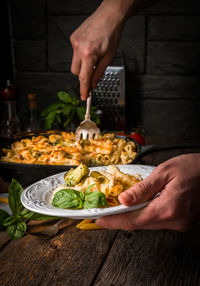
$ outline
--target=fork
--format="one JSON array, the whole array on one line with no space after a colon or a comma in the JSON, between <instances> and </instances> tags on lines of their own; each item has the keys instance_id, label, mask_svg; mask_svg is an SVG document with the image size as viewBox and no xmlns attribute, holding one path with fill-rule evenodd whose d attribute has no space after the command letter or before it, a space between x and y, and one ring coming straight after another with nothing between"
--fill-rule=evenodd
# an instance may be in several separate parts
<instances>
[{"instance_id":1,"label":"fork","mask_svg":"<svg viewBox=\"0 0 200 286\"><path fill-rule=\"evenodd\" d=\"M90 90L89 95L89 96L87 99L87 104L86 109L85 120L81 122L79 127L76 130L76 138L77 140L84 139L95 139L99 137L100 131L96 124L90 119L90 112L92 96L92 92Z\"/></svg>"},{"instance_id":2,"label":"fork","mask_svg":"<svg viewBox=\"0 0 200 286\"><path fill-rule=\"evenodd\" d=\"M54 236L58 233L60 229L60 225L64 224L69 221L68 220L67 218L62 218L62 219L55 223L55 224L48 226L41 231L40 233L48 236Z\"/></svg>"}]
</instances>

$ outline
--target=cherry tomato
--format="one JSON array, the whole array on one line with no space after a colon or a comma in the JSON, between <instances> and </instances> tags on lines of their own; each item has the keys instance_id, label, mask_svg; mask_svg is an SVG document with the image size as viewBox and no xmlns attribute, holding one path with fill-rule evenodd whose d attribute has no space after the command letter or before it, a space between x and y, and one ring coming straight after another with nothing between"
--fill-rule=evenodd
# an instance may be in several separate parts
<instances>
[{"instance_id":1,"label":"cherry tomato","mask_svg":"<svg viewBox=\"0 0 200 286\"><path fill-rule=\"evenodd\" d=\"M142 145L146 145L145 144L144 136L141 134L137 132L132 132L132 133L128 135L128 136L132 138L138 143Z\"/></svg>"}]
</instances>

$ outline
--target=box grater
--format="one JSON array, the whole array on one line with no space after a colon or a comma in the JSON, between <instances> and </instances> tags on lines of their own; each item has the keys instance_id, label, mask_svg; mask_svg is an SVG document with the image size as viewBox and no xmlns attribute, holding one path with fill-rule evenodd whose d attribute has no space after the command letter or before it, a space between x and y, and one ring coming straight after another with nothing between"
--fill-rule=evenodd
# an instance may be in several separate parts
<instances>
[{"instance_id":1,"label":"box grater","mask_svg":"<svg viewBox=\"0 0 200 286\"><path fill-rule=\"evenodd\" d=\"M93 89L93 103L98 109L102 111L100 130L124 130L126 125L125 112L125 71L124 66L108 66L105 71L104 74L97 84L97 88Z\"/></svg>"}]
</instances>

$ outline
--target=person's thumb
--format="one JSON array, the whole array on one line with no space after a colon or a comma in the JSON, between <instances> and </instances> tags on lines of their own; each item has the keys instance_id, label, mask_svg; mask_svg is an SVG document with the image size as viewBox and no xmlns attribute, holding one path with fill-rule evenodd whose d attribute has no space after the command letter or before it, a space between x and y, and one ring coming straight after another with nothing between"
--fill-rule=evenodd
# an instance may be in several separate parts
<instances>
[{"instance_id":1,"label":"person's thumb","mask_svg":"<svg viewBox=\"0 0 200 286\"><path fill-rule=\"evenodd\" d=\"M164 179L159 176L158 175L156 171L153 171L149 176L129 189L120 194L118 198L120 202L121 203L127 206L131 206L137 204L142 203L150 199L155 195L162 189L165 184Z\"/></svg>"}]
</instances>

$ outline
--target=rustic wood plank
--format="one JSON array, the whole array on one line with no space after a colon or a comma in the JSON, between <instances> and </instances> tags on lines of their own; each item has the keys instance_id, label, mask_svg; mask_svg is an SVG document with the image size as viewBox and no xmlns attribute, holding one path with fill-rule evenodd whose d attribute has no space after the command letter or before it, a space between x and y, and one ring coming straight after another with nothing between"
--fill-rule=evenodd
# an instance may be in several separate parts
<instances>
[{"instance_id":1,"label":"rustic wood plank","mask_svg":"<svg viewBox=\"0 0 200 286\"><path fill-rule=\"evenodd\" d=\"M77 229L75 226L78 222L74 220L71 226L61 231L60 234L50 239L44 237L33 235L27 235L19 240L10 242L0 253L0 285L21 285L25 286L48 285L89 285L97 274L108 254L117 233L116 231L98 230L90 231Z\"/></svg>"},{"instance_id":2,"label":"rustic wood plank","mask_svg":"<svg viewBox=\"0 0 200 286\"><path fill-rule=\"evenodd\" d=\"M0 233L0 251L9 243L10 239L7 233L8 232L2 231Z\"/></svg>"},{"instance_id":3,"label":"rustic wood plank","mask_svg":"<svg viewBox=\"0 0 200 286\"><path fill-rule=\"evenodd\" d=\"M182 285L200 285L200 278L199 274L200 268L200 242L199 238L200 232L200 226L198 226L185 233L180 233L173 231L148 231L141 230L130 232L120 231L116 239L104 265L93 285L95 286L108 285L126 285L139 286L144 285L167 286L171 285L175 286Z\"/></svg>"}]
</instances>

